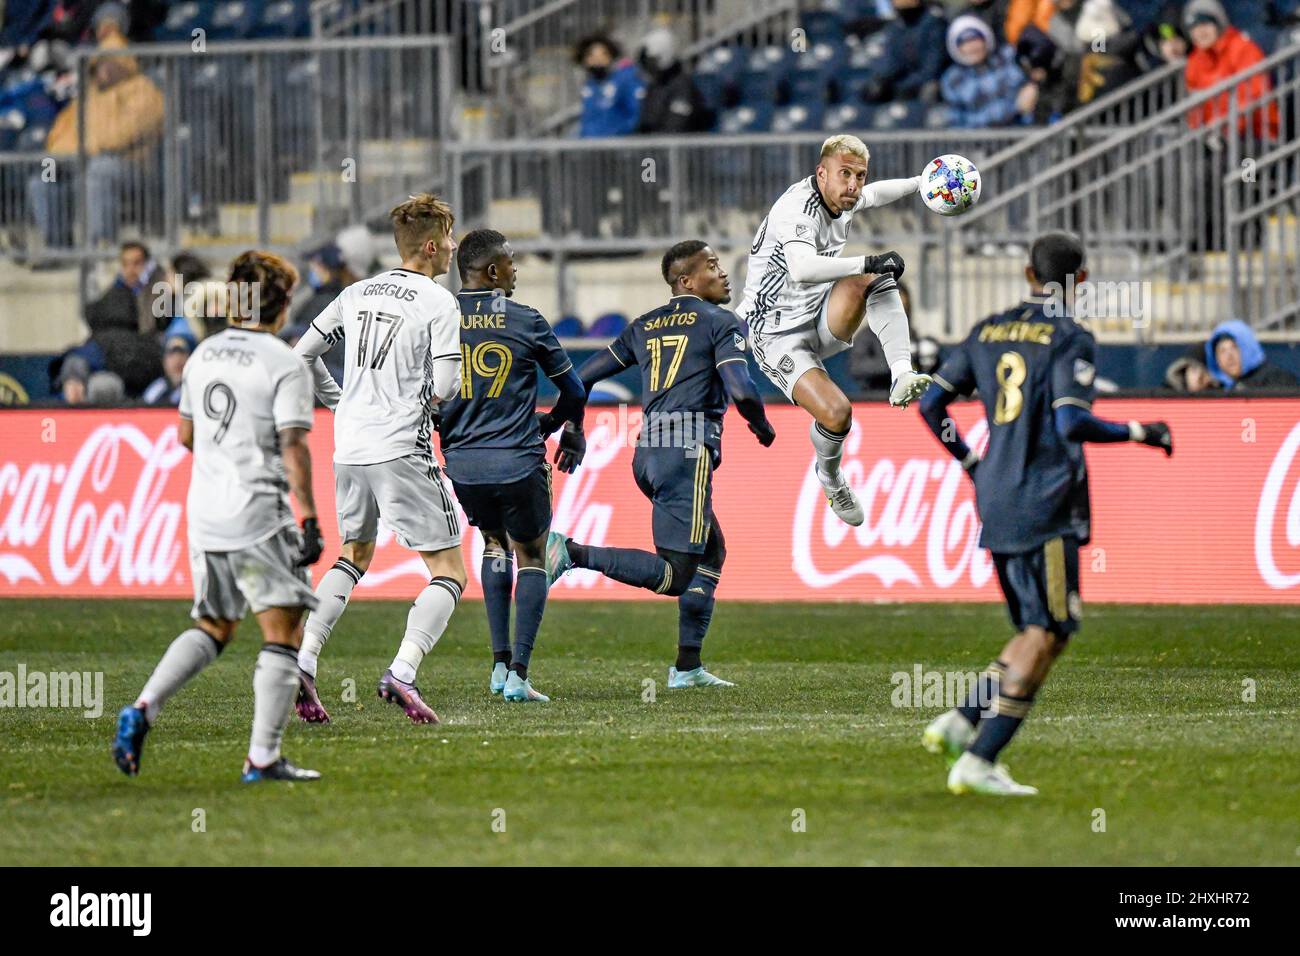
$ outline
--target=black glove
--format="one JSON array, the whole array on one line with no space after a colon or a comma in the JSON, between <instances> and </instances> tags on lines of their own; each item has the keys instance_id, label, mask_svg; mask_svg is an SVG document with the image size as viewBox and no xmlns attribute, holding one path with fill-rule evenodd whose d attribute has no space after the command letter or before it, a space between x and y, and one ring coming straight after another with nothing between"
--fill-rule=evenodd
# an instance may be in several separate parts
<instances>
[{"instance_id":1,"label":"black glove","mask_svg":"<svg viewBox=\"0 0 1300 956\"><path fill-rule=\"evenodd\" d=\"M302 521L302 544L296 567L304 567L316 563L322 555L324 544L317 518L307 518Z\"/></svg>"},{"instance_id":2,"label":"black glove","mask_svg":"<svg viewBox=\"0 0 1300 956\"><path fill-rule=\"evenodd\" d=\"M586 447L585 437L571 422L566 424L560 435L559 446L555 456L555 462L560 471L564 473L573 473L581 463L585 455Z\"/></svg>"},{"instance_id":3,"label":"black glove","mask_svg":"<svg viewBox=\"0 0 1300 956\"><path fill-rule=\"evenodd\" d=\"M537 412L536 417L537 425L540 433L543 438L547 438L559 427L559 423L555 421L550 412Z\"/></svg>"},{"instance_id":4,"label":"black glove","mask_svg":"<svg viewBox=\"0 0 1300 956\"><path fill-rule=\"evenodd\" d=\"M1161 448L1168 458L1173 455L1172 435L1169 425L1164 422L1140 423L1143 434L1139 441L1143 444Z\"/></svg>"},{"instance_id":5,"label":"black glove","mask_svg":"<svg viewBox=\"0 0 1300 956\"><path fill-rule=\"evenodd\" d=\"M761 423L757 424L752 422L748 423L748 428L756 437L760 444L764 447L770 447L774 442L776 435L774 428L768 420L764 419Z\"/></svg>"},{"instance_id":6,"label":"black glove","mask_svg":"<svg viewBox=\"0 0 1300 956\"><path fill-rule=\"evenodd\" d=\"M891 274L896 278L901 277L905 269L905 263L900 254L892 250L881 255L865 256L863 274Z\"/></svg>"}]
</instances>

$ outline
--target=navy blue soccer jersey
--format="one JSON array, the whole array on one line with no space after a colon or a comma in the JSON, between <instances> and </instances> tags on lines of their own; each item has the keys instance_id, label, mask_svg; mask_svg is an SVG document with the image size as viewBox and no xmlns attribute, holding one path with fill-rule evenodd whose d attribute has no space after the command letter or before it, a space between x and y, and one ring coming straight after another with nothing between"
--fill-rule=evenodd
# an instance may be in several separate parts
<instances>
[{"instance_id":1,"label":"navy blue soccer jersey","mask_svg":"<svg viewBox=\"0 0 1300 956\"><path fill-rule=\"evenodd\" d=\"M988 449L975 472L977 502L982 524L981 545L996 553L1021 553L1040 547L1048 540L1061 535L1074 535L1081 545L1089 540L1090 518L1086 465L1081 444L1064 439L1055 428L1054 409L1069 403L1090 409L1094 395L1095 341L1087 327L1068 316L1048 315L1043 300L1031 299L1013 309L980 322L940 367L934 381L948 391L966 395L977 390L989 425Z\"/></svg>"},{"instance_id":2,"label":"navy blue soccer jersey","mask_svg":"<svg viewBox=\"0 0 1300 956\"><path fill-rule=\"evenodd\" d=\"M447 472L453 481L465 484L496 484L522 480L545 460L545 445L535 418L538 393L538 370L550 378L563 373L573 365L542 314L491 290L460 292L462 372L460 393L441 405L440 439Z\"/></svg>"},{"instance_id":3,"label":"navy blue soccer jersey","mask_svg":"<svg viewBox=\"0 0 1300 956\"><path fill-rule=\"evenodd\" d=\"M641 368L643 413L648 418L670 412L693 412L720 421L730 401L717 367L728 362L745 362L745 338L738 319L729 310L691 295L674 296L666 305L642 315L629 324L609 348L615 358L627 368L636 363Z\"/></svg>"}]
</instances>

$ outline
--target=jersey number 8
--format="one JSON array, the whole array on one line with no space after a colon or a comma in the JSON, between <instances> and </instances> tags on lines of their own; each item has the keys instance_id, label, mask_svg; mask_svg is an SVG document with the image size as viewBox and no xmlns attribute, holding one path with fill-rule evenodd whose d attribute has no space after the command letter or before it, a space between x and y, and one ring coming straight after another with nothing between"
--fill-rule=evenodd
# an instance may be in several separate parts
<instances>
[{"instance_id":1,"label":"jersey number 8","mask_svg":"<svg viewBox=\"0 0 1300 956\"><path fill-rule=\"evenodd\" d=\"M1017 352L1009 351L1000 355L996 368L996 376L999 386L995 407L994 424L1001 425L1010 423L1017 419L1023 408L1024 397L1021 387L1027 378L1027 370L1023 356Z\"/></svg>"}]
</instances>

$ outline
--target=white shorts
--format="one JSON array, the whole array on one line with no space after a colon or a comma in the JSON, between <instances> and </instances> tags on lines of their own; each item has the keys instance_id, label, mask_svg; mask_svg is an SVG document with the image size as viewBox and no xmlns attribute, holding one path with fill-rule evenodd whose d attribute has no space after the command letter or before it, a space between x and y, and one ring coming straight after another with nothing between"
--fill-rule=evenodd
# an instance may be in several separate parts
<instances>
[{"instance_id":1,"label":"white shorts","mask_svg":"<svg viewBox=\"0 0 1300 956\"><path fill-rule=\"evenodd\" d=\"M190 560L195 599L191 614L194 619L207 618L237 621L243 618L250 607L254 614L275 607L316 609L317 604L308 567L295 567L301 545L301 533L297 528L285 527L269 538L248 548L224 552L208 552L191 546Z\"/></svg>"},{"instance_id":2,"label":"white shorts","mask_svg":"<svg viewBox=\"0 0 1300 956\"><path fill-rule=\"evenodd\" d=\"M837 339L829 329L827 312L832 284L827 286L826 294L822 297L814 324L795 331L765 335L757 333L751 334L751 347L761 370L792 402L794 385L804 373L813 368L824 369L823 360L852 347L852 343Z\"/></svg>"},{"instance_id":3,"label":"white shorts","mask_svg":"<svg viewBox=\"0 0 1300 956\"><path fill-rule=\"evenodd\" d=\"M343 543L376 541L380 517L395 534L400 544L407 549L426 552L438 551L459 545L461 534L455 500L436 462L431 456L410 455L382 463L361 465L335 464L336 506L340 536Z\"/></svg>"}]
</instances>

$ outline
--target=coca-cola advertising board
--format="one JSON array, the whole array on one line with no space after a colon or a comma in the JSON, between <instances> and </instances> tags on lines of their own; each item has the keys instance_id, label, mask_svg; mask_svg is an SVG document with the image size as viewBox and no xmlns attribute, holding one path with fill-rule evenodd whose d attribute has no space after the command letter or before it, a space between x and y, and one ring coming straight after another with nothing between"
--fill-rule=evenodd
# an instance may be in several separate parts
<instances>
[{"instance_id":1,"label":"coca-cola advertising board","mask_svg":"<svg viewBox=\"0 0 1300 956\"><path fill-rule=\"evenodd\" d=\"M814 475L807 416L795 407L775 406L769 411L779 437L770 449L760 447L733 412L728 418L722 466L715 475L714 506L728 545L720 592L724 599L818 601L1000 601L991 559L977 546L978 524L970 483L913 411L861 403L846 448L843 464L868 516L860 528L846 527L829 511ZM1171 460L1155 449L1127 444L1088 446L1094 534L1081 556L1082 596L1091 601L1205 603L1300 603L1300 402L1285 399L1103 400L1097 413L1112 419L1168 420L1177 451ZM0 593L8 596L189 597L185 505L190 454L177 443L175 410L0 412ZM637 409L591 408L587 413L588 458L573 476L554 475L555 528L592 544L652 547L649 504L635 488L630 467L639 414ZM359 598L408 598L420 589L428 573L382 526L376 556L355 594ZM316 499L326 536L326 557L314 570L319 577L339 545L333 516L332 417L319 409L311 441ZM574 571L558 582L551 596L560 599L656 599L587 571ZM953 405L953 417L975 445L987 432L978 403ZM471 595L477 594L482 540L475 531L466 540Z\"/></svg>"}]
</instances>

